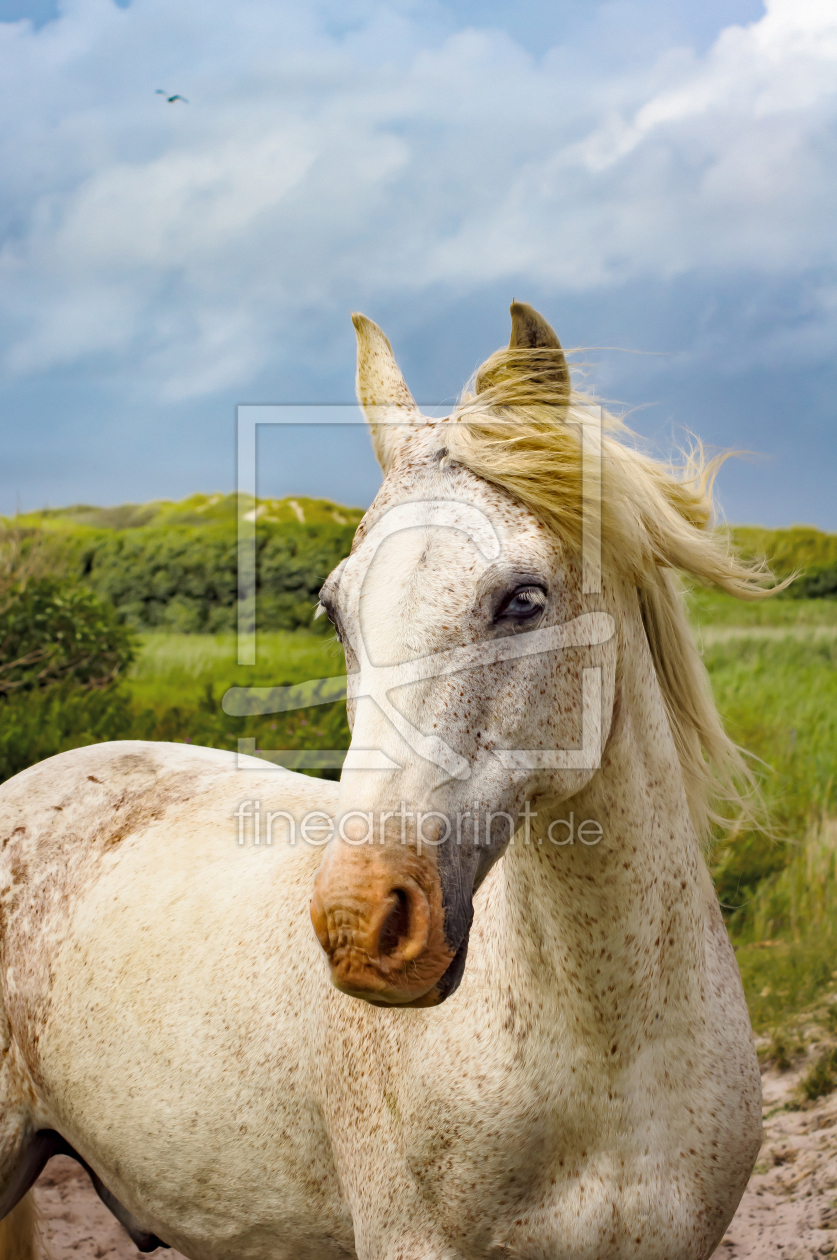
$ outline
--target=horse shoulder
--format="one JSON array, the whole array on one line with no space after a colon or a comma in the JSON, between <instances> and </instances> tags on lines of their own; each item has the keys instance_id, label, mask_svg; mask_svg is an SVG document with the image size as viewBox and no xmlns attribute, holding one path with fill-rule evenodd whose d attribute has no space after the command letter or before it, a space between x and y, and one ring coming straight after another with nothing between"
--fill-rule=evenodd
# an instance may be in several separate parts
<instances>
[{"instance_id":1,"label":"horse shoulder","mask_svg":"<svg viewBox=\"0 0 837 1260\"><path fill-rule=\"evenodd\" d=\"M38 764L0 787L0 930L3 942L3 988L11 1020L26 1061L37 1063L37 1043L54 1000L53 978L58 960L74 974L99 952L122 954L133 978L140 965L127 962L130 952L140 961L154 932L196 949L201 933L219 932L237 916L249 932L259 917L291 920L294 936L311 936L306 903L320 851L305 844L290 845L277 828L275 844L268 850L239 845L235 812L241 800L261 800L265 806L298 819L311 810L334 813L337 785L265 766L263 762L219 750L133 741L79 748ZM272 881L268 896L263 891L265 876Z\"/></svg>"}]
</instances>

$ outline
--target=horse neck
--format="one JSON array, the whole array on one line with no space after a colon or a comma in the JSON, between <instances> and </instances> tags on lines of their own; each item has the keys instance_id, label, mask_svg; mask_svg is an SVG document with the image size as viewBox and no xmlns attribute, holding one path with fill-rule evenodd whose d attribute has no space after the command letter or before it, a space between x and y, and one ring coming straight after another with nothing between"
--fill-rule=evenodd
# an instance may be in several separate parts
<instances>
[{"instance_id":1,"label":"horse neck","mask_svg":"<svg viewBox=\"0 0 837 1260\"><path fill-rule=\"evenodd\" d=\"M502 865L505 954L527 967L531 985L575 1006L584 1035L610 1038L615 1028L641 1007L648 1011L679 1009L691 1021L699 1009L704 977L704 933L708 880L687 804L681 771L647 643L638 614L622 627L622 674L601 767L584 790L559 808L538 815L528 845L520 839L508 850ZM585 819L593 819L602 829L601 841L591 846L579 841L578 829ZM566 837L571 819L575 829L574 843L557 846L548 838L548 825L560 818L566 824L552 829L557 839Z\"/></svg>"}]
</instances>

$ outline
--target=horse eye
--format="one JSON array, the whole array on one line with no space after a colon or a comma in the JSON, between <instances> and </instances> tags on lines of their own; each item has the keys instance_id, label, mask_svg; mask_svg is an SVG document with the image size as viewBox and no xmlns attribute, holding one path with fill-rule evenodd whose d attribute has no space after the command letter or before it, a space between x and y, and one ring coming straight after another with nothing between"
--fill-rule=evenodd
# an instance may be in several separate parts
<instances>
[{"instance_id":1,"label":"horse eye","mask_svg":"<svg viewBox=\"0 0 837 1260\"><path fill-rule=\"evenodd\" d=\"M515 590L501 606L497 619L510 618L517 620L523 620L533 618L542 611L546 604L547 597L546 592L543 588L534 586L524 586Z\"/></svg>"},{"instance_id":2,"label":"horse eye","mask_svg":"<svg viewBox=\"0 0 837 1260\"><path fill-rule=\"evenodd\" d=\"M337 634L338 639L341 639L341 629L338 615L334 604L329 596L324 598L322 591L314 616L315 620L324 614L331 623Z\"/></svg>"}]
</instances>

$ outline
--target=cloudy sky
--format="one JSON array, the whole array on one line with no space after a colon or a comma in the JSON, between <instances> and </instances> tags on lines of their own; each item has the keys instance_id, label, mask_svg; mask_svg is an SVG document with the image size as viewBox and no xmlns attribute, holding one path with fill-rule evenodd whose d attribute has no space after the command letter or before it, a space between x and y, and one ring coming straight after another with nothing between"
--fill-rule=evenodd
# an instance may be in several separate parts
<instances>
[{"instance_id":1,"label":"cloudy sky","mask_svg":"<svg viewBox=\"0 0 837 1260\"><path fill-rule=\"evenodd\" d=\"M348 401L352 398L354 346L349 311L359 308L386 327L416 397L433 403L453 399L477 363L508 337L508 304L513 296L542 308L567 346L586 347L587 385L631 410L631 424L667 452L689 429L715 445L754 452L723 475L722 502L731 520L837 526L837 5L828 0L307 0L0 0L0 424L0 512L81 501L109 503L233 488L235 403ZM322 495L362 504L373 495L377 478L360 431L266 432L259 450L262 491ZM188 98L170 103L156 89Z\"/></svg>"}]
</instances>

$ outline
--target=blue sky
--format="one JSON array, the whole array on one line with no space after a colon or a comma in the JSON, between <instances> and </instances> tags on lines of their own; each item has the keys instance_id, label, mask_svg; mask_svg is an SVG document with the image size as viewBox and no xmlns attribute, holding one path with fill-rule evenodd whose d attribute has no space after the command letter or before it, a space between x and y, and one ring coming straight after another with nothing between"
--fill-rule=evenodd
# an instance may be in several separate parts
<instances>
[{"instance_id":1,"label":"blue sky","mask_svg":"<svg viewBox=\"0 0 837 1260\"><path fill-rule=\"evenodd\" d=\"M837 11L832 0L623 0L429 1L139 0L0 0L0 512L80 501L110 503L233 488L235 403L348 401L352 396L355 353L349 311L360 308L387 330L415 396L431 402L453 399L477 363L507 339L511 297L537 304L568 346L586 347L587 384L630 409L630 423L667 452L690 430L712 444L755 452L723 473L720 496L728 519L776 525L802 521L837 530ZM317 494L363 504L374 494L377 476L362 433L319 429L265 433L260 458L262 492ZM189 98L169 105L156 88Z\"/></svg>"}]
</instances>

